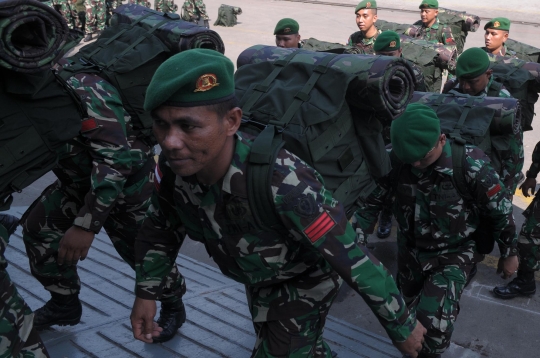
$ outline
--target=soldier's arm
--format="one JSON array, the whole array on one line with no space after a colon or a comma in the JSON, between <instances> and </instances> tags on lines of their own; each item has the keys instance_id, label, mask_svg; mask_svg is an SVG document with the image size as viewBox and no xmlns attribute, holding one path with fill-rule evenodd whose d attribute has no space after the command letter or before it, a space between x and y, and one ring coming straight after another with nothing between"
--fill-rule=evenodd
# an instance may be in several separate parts
<instances>
[{"instance_id":1,"label":"soldier's arm","mask_svg":"<svg viewBox=\"0 0 540 358\"><path fill-rule=\"evenodd\" d=\"M142 226L135 243L136 297L148 300L155 300L160 297L167 277L173 267L179 251L185 237L184 227L174 208L173 195L175 181L167 183L170 177L162 177L161 185L157 185L151 199L151 203ZM171 172L165 175L175 175Z\"/></svg>"},{"instance_id":2,"label":"soldier's arm","mask_svg":"<svg viewBox=\"0 0 540 358\"><path fill-rule=\"evenodd\" d=\"M456 43L450 28L449 27L445 27L445 31L444 29L442 36L443 36L443 44L446 45L451 45L456 46Z\"/></svg>"},{"instance_id":3,"label":"soldier's arm","mask_svg":"<svg viewBox=\"0 0 540 358\"><path fill-rule=\"evenodd\" d=\"M517 254L517 234L513 214L513 207L509 196L510 194L489 162L489 159L479 148L467 147L467 152L465 164L466 180L472 192L475 199L475 203L481 212L490 219L490 223L493 231L493 235L501 250L501 257L507 257Z\"/></svg>"},{"instance_id":4,"label":"soldier's arm","mask_svg":"<svg viewBox=\"0 0 540 358\"><path fill-rule=\"evenodd\" d=\"M526 177L529 178L535 179L540 171L540 142L538 142L535 147L532 156L532 163L529 169L526 173Z\"/></svg>"},{"instance_id":5,"label":"soldier's arm","mask_svg":"<svg viewBox=\"0 0 540 358\"><path fill-rule=\"evenodd\" d=\"M69 82L87 105L89 117L95 120L85 121L81 135L75 139L88 150L92 158L91 187L85 198L84 204L77 215L74 224L92 231L98 233L122 190L127 176L131 172L132 161L126 135L126 125L125 118L127 114L124 109L119 94L115 88L107 82L96 76L85 74L80 74L71 78Z\"/></svg>"},{"instance_id":6,"label":"soldier's arm","mask_svg":"<svg viewBox=\"0 0 540 358\"><path fill-rule=\"evenodd\" d=\"M510 141L507 155L504 155L504 159L502 162L502 170L501 179L511 196L514 194L517 188L521 175L524 164L524 160L523 135L521 131L518 131Z\"/></svg>"},{"instance_id":7,"label":"soldier's arm","mask_svg":"<svg viewBox=\"0 0 540 358\"><path fill-rule=\"evenodd\" d=\"M369 251L366 247L357 244L354 230L348 221L342 206L322 184L322 178L310 167L291 155L290 158L279 158L288 165L275 166L273 191L277 212L294 239L298 240L306 245L315 247L318 251L347 283L362 296L392 340L396 342L403 342L408 338L416 326L416 320L410 313L391 275L386 269Z\"/></svg>"}]
</instances>

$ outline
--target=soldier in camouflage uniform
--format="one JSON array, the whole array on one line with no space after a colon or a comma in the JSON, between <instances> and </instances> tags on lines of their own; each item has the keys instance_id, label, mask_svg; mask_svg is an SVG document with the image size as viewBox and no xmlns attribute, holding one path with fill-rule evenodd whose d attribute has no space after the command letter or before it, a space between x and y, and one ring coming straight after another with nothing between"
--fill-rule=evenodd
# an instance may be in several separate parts
<instances>
[{"instance_id":1,"label":"soldier in camouflage uniform","mask_svg":"<svg viewBox=\"0 0 540 358\"><path fill-rule=\"evenodd\" d=\"M206 11L206 7L203 0L185 0L182 9L182 18L187 21L198 23L199 19L203 18L205 27L209 28L209 19L208 15Z\"/></svg>"},{"instance_id":2,"label":"soldier in camouflage uniform","mask_svg":"<svg viewBox=\"0 0 540 358\"><path fill-rule=\"evenodd\" d=\"M151 8L151 3L149 1L143 0L128 0L129 4L134 4Z\"/></svg>"},{"instance_id":3,"label":"soldier in camouflage uniform","mask_svg":"<svg viewBox=\"0 0 540 358\"><path fill-rule=\"evenodd\" d=\"M131 317L135 339L152 342L152 322L155 312L155 299L159 298L166 274L175 260L186 234L192 239L202 242L225 275L246 285L249 307L258 337L251 357L331 357L331 351L322 338L326 316L341 284L340 276L364 298L399 349L414 356L421 345L423 329L408 312L389 273L371 255L366 248L356 245L354 232L348 221L343 208L322 185L322 179L313 168L288 151L281 150L273 168L272 187L275 209L283 228L259 228L247 196L246 176L253 137L237 131L243 115L234 95L233 63L222 54L211 50L196 49L176 54L158 68L147 91L145 109L151 111L154 119L154 133L163 151L158 168L159 185L136 243L136 298ZM171 70L184 68L188 63L191 71Z\"/></svg>"},{"instance_id":4,"label":"soldier in camouflage uniform","mask_svg":"<svg viewBox=\"0 0 540 358\"><path fill-rule=\"evenodd\" d=\"M507 50L505 43L508 39L511 21L507 18L499 17L500 18L495 18L488 22L484 27L485 32L484 36L485 42L485 47L481 48L485 51L491 54L505 57L510 58L517 58L515 52Z\"/></svg>"},{"instance_id":5,"label":"soldier in camouflage uniform","mask_svg":"<svg viewBox=\"0 0 540 358\"><path fill-rule=\"evenodd\" d=\"M106 16L106 26L110 26L110 21L112 17L113 13L113 11L117 8L122 5L122 0L105 0L106 2L107 13Z\"/></svg>"},{"instance_id":6,"label":"soldier in camouflage uniform","mask_svg":"<svg viewBox=\"0 0 540 358\"><path fill-rule=\"evenodd\" d=\"M419 38L435 43L439 43L445 45L456 45L450 27L440 24L438 17L437 18L439 5L437 0L423 0L419 7L421 11L421 20L417 21L405 34L412 37Z\"/></svg>"},{"instance_id":7,"label":"soldier in camouflage uniform","mask_svg":"<svg viewBox=\"0 0 540 358\"><path fill-rule=\"evenodd\" d=\"M276 25L274 32L276 44L277 47L286 48L302 48L303 44L301 40L301 36L299 33L299 26L298 22L293 19L289 18L282 18Z\"/></svg>"},{"instance_id":8,"label":"soldier in camouflage uniform","mask_svg":"<svg viewBox=\"0 0 540 358\"><path fill-rule=\"evenodd\" d=\"M4 254L9 240L9 236L15 231L18 223L18 219L10 215L2 214L0 217L0 305L1 309L0 322L0 357L5 358L40 358L49 357L46 349L41 340L37 331L33 327L33 313L18 292L9 275L6 270L7 264Z\"/></svg>"},{"instance_id":9,"label":"soldier in camouflage uniform","mask_svg":"<svg viewBox=\"0 0 540 358\"><path fill-rule=\"evenodd\" d=\"M173 0L156 0L155 5L155 7L156 11L174 13L178 10L178 6L176 4L175 5Z\"/></svg>"},{"instance_id":10,"label":"soldier in camouflage uniform","mask_svg":"<svg viewBox=\"0 0 540 358\"><path fill-rule=\"evenodd\" d=\"M528 296L536 294L536 286L534 272L540 270L540 196L537 192L535 197L532 202L523 213L526 218L518 237L518 245L520 260L520 264L517 273L517 277L507 285L495 287L493 290L494 295L499 298L508 299L518 296ZM532 156L532 163L529 169L526 173L526 179L520 188L525 196L533 195L536 189L536 178L540 170L540 141L535 147Z\"/></svg>"},{"instance_id":11,"label":"soldier in camouflage uniform","mask_svg":"<svg viewBox=\"0 0 540 358\"><path fill-rule=\"evenodd\" d=\"M490 68L490 60L488 55L480 48L471 48L463 52L463 53L458 59L456 69L457 79L453 79L447 82L444 87L443 93L448 93L451 89L456 91L474 96L484 96L507 98L512 97L508 90L498 82L494 81L493 71ZM524 163L523 132L521 129L515 136L509 147L508 151L501 151L502 162L503 164L499 174L505 186L511 195L513 195L522 177L522 171Z\"/></svg>"},{"instance_id":12,"label":"soldier in camouflage uniform","mask_svg":"<svg viewBox=\"0 0 540 358\"><path fill-rule=\"evenodd\" d=\"M134 269L134 242L149 205L153 187L153 169L155 165L153 147L145 142L130 125L130 117L123 107L120 95L112 85L96 75L81 73L70 77L67 82L76 91L88 108L88 118L83 120L80 134L60 150L58 166L53 171L59 179L47 188L28 210L21 221L24 241L29 259L32 274L51 293L52 299L36 311L34 321L36 328L41 329L56 325L73 325L79 323L82 309L78 296L82 287L77 272L77 261L85 259L96 234L104 228L121 257ZM173 337L176 331L186 318L181 296L185 291L185 283L174 266L166 280L159 323L163 330L162 335L155 341L165 341ZM72 64L70 60L62 60L63 67Z\"/></svg>"},{"instance_id":13,"label":"soldier in camouflage uniform","mask_svg":"<svg viewBox=\"0 0 540 358\"><path fill-rule=\"evenodd\" d=\"M355 46L362 50L363 54L374 54L373 45L377 37L381 32L375 25L377 18L377 4L375 0L364 0L357 5L355 9L356 19L356 24L360 30L352 34L347 41L347 45L351 46Z\"/></svg>"},{"instance_id":14,"label":"soldier in camouflage uniform","mask_svg":"<svg viewBox=\"0 0 540 358\"><path fill-rule=\"evenodd\" d=\"M79 19L75 4L70 0L54 0L52 5L58 5L60 9L60 12L66 21L70 29L79 28L81 27L81 23Z\"/></svg>"},{"instance_id":15,"label":"soldier in camouflage uniform","mask_svg":"<svg viewBox=\"0 0 540 358\"><path fill-rule=\"evenodd\" d=\"M92 41L94 33L98 37L105 27L107 10L106 5L106 0L85 0L86 14L85 30L86 36L84 39L84 42Z\"/></svg>"},{"instance_id":16,"label":"soldier in camouflage uniform","mask_svg":"<svg viewBox=\"0 0 540 358\"><path fill-rule=\"evenodd\" d=\"M391 129L392 152L404 165L394 167L390 174L382 179L352 219L360 242L366 242L367 234L371 233L379 211L390 195L395 197L393 211L398 223L398 285L409 307L427 329L426 339L419 357L428 358L439 357L449 345L455 321L459 312L459 301L472 267L484 257L477 252L476 243L470 236L479 225L479 212L487 215L492 221L494 237L501 249L500 267L506 276L513 274L518 264L516 243L517 239L509 196L498 176L489 163L489 158L477 147L466 145L463 169L467 186L476 202L465 201L453 185L452 149L449 143L441 132L439 119L431 108L418 102L409 105L403 115L393 121Z\"/></svg>"}]
</instances>

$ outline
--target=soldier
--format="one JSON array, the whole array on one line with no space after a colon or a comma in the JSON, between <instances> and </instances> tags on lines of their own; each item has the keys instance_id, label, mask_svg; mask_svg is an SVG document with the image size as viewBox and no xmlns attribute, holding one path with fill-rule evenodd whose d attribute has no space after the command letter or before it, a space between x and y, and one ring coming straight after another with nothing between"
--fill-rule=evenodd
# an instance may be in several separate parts
<instances>
[{"instance_id":1,"label":"soldier","mask_svg":"<svg viewBox=\"0 0 540 358\"><path fill-rule=\"evenodd\" d=\"M540 196L537 192L535 197L532 202L523 213L526 218L519 235L518 242L519 255L521 259L517 273L517 277L506 285L493 288L494 296L505 299L510 299L519 296L530 296L536 293L535 277L534 273L540 269ZM526 178L520 188L525 196L533 195L536 188L536 178L540 170L540 141L535 147L532 156L532 163L529 170L526 173Z\"/></svg>"},{"instance_id":2,"label":"soldier","mask_svg":"<svg viewBox=\"0 0 540 358\"><path fill-rule=\"evenodd\" d=\"M86 13L85 30L86 36L83 41L88 42L92 40L94 33L98 37L105 28L106 16L107 9L105 0L85 0Z\"/></svg>"},{"instance_id":3,"label":"soldier","mask_svg":"<svg viewBox=\"0 0 540 358\"><path fill-rule=\"evenodd\" d=\"M477 147L466 145L463 166L467 186L472 196L479 199L473 203L464 200L453 185L452 149L449 142L441 131L439 119L434 111L424 104L414 103L409 105L404 113L392 122L391 129L392 154L404 164L394 167L390 175L382 179L353 218L353 225L356 229L358 242L366 242L367 234L371 233L381 207L391 195L395 196L393 209L398 225L398 284L408 306L427 329L426 338L419 356L423 358L439 357L449 345L455 321L459 312L459 300L473 266L484 258L477 252L476 243L470 236L479 225L480 213L488 216L492 221L494 238L499 244L501 251L499 267L507 278L513 274L518 264L516 243L517 239L512 213L512 205L503 184L489 163L489 158Z\"/></svg>"},{"instance_id":4,"label":"soldier","mask_svg":"<svg viewBox=\"0 0 540 358\"><path fill-rule=\"evenodd\" d=\"M83 311L79 297L81 285L77 272L77 261L85 259L96 234L104 228L121 257L134 269L134 241L150 202L152 190L152 173L155 165L152 146L144 142L130 126L130 118L122 105L120 94L112 85L95 75L80 72L67 80L87 106L89 117L83 121L80 134L60 150L58 166L53 171L59 179L47 188L22 217L23 237L33 276L51 293L51 299L35 312L34 324L37 329L43 329L55 325L74 325L79 323ZM160 320L158 324L164 329L156 341L163 342L172 338L185 319L185 311L181 296L185 290L185 284L174 266L165 284ZM72 63L68 60L63 60L62 65L68 66Z\"/></svg>"},{"instance_id":5,"label":"soldier","mask_svg":"<svg viewBox=\"0 0 540 358\"><path fill-rule=\"evenodd\" d=\"M494 55L497 55L505 57L515 57L515 52L509 51L506 47L505 43L509 36L510 25L511 23L509 19L501 17L495 18L488 22L484 27L485 32L484 36L485 42L485 47L481 48L485 51Z\"/></svg>"},{"instance_id":6,"label":"soldier","mask_svg":"<svg viewBox=\"0 0 540 358\"><path fill-rule=\"evenodd\" d=\"M127 1L131 4L134 4L147 7L147 8L151 8L151 5L149 1L143 0L129 0Z\"/></svg>"},{"instance_id":7,"label":"soldier","mask_svg":"<svg viewBox=\"0 0 540 358\"><path fill-rule=\"evenodd\" d=\"M60 12L66 21L70 29L80 28L81 24L78 16L78 12L76 8L76 4L71 0L56 0L52 2L56 5L59 5L60 9Z\"/></svg>"},{"instance_id":8,"label":"soldier","mask_svg":"<svg viewBox=\"0 0 540 358\"><path fill-rule=\"evenodd\" d=\"M0 316L0 357L17 357L40 358L49 357L48 353L40 338L39 334L33 326L33 313L18 292L16 287L12 282L9 275L6 270L7 264L4 255L11 234L15 231L18 224L18 218L5 214L0 214L0 304L2 314Z\"/></svg>"},{"instance_id":9,"label":"soldier","mask_svg":"<svg viewBox=\"0 0 540 358\"><path fill-rule=\"evenodd\" d=\"M156 11L172 13L176 12L178 8L177 5L175 5L173 0L156 0L155 5L155 7Z\"/></svg>"},{"instance_id":10,"label":"soldier","mask_svg":"<svg viewBox=\"0 0 540 358\"><path fill-rule=\"evenodd\" d=\"M134 337L145 342L153 341L153 319L156 308L154 300L159 298L166 272L174 262L186 234L192 239L202 242L225 275L246 285L249 306L257 336L252 357L302 356L331 357L331 351L322 338L325 318L341 284L340 276L364 298L399 349L415 357L421 344L423 327L410 315L390 275L365 247L356 245L354 232L348 221L343 208L324 187L316 171L290 152L281 149L273 167L272 188L275 208L284 228L256 230L252 210L247 198L246 176L253 137L237 131L243 115L234 94L233 63L221 53L204 49L195 49L172 56L158 68L147 91L144 108L152 112L154 133L163 151L158 170L159 184L152 198L152 204L136 242L137 262L136 296L131 317Z\"/></svg>"},{"instance_id":11,"label":"soldier","mask_svg":"<svg viewBox=\"0 0 540 358\"><path fill-rule=\"evenodd\" d=\"M283 48L302 48L303 45L301 40L301 36L299 33L299 26L298 22L293 19L289 18L283 18L277 23L274 31L276 46Z\"/></svg>"},{"instance_id":12,"label":"soldier","mask_svg":"<svg viewBox=\"0 0 540 358\"><path fill-rule=\"evenodd\" d=\"M209 18L206 11L206 7L203 0L185 0L185 1L182 7L183 12L182 17L184 20L193 22L197 23L201 17L204 21L204 26L209 28Z\"/></svg>"},{"instance_id":13,"label":"soldier","mask_svg":"<svg viewBox=\"0 0 540 358\"><path fill-rule=\"evenodd\" d=\"M443 92L448 93L451 89L473 96L480 96L484 95L492 97L511 98L512 96L504 86L498 82L494 81L493 71L490 68L490 60L486 52L479 48L470 48L463 52L458 59L456 67L456 73L457 79L450 80L444 87ZM521 180L524 161L523 132L520 130L510 144L510 148L506 151L501 151L502 161L503 165L500 173L501 179L511 195L514 194L518 184Z\"/></svg>"},{"instance_id":14,"label":"soldier","mask_svg":"<svg viewBox=\"0 0 540 358\"><path fill-rule=\"evenodd\" d=\"M419 7L420 11L421 19L412 25L418 28L413 37L420 38L434 43L438 43L446 45L456 45L450 27L440 24L438 17L438 11L439 5L437 0L423 0Z\"/></svg>"},{"instance_id":15,"label":"soldier","mask_svg":"<svg viewBox=\"0 0 540 358\"><path fill-rule=\"evenodd\" d=\"M106 26L110 26L110 21L113 15L113 11L117 8L122 5L122 0L105 0L106 2L107 13L106 16ZM76 0L79 1L81 0Z\"/></svg>"},{"instance_id":16,"label":"soldier","mask_svg":"<svg viewBox=\"0 0 540 358\"><path fill-rule=\"evenodd\" d=\"M361 49L366 54L373 54L373 45L377 36L382 32L376 28L375 23L377 20L377 4L375 0L364 0L357 5L355 9L356 19L356 24L360 30L352 34L346 43L350 46L355 46Z\"/></svg>"}]
</instances>

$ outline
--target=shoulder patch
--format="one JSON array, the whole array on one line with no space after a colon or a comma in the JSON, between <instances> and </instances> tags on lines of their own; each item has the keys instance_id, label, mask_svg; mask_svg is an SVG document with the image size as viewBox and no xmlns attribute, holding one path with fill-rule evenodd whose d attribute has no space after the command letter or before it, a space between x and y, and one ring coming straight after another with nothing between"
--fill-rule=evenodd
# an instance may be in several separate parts
<instances>
[{"instance_id":1,"label":"shoulder patch","mask_svg":"<svg viewBox=\"0 0 540 358\"><path fill-rule=\"evenodd\" d=\"M495 186L486 193L486 194L490 199L495 195L500 192L502 188L500 184L498 184Z\"/></svg>"},{"instance_id":2,"label":"shoulder patch","mask_svg":"<svg viewBox=\"0 0 540 358\"><path fill-rule=\"evenodd\" d=\"M312 243L314 243L329 232L333 228L337 225L333 218L329 215L327 211L323 211L316 219L303 230L303 233L309 238Z\"/></svg>"},{"instance_id":3,"label":"shoulder patch","mask_svg":"<svg viewBox=\"0 0 540 358\"><path fill-rule=\"evenodd\" d=\"M99 128L99 125L96 119L92 117L82 120L81 127L80 133L85 133L96 129Z\"/></svg>"}]
</instances>

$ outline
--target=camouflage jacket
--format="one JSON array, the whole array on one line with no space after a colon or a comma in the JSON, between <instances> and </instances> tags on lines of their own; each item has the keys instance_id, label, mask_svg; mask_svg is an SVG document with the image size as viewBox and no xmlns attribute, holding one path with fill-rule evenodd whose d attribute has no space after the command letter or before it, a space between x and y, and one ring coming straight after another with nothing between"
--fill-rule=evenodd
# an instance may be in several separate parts
<instances>
[{"instance_id":1,"label":"camouflage jacket","mask_svg":"<svg viewBox=\"0 0 540 358\"><path fill-rule=\"evenodd\" d=\"M508 191L513 195L517 188L518 184L522 177L522 173L524 162L523 131L519 131L519 133L516 133L513 139L509 144L508 150L501 150L499 154L501 158L502 166L501 170L499 173L500 177ZM494 85L494 78L492 75L485 89L475 96L485 96L505 98L512 98L511 94L503 85L499 87ZM456 77L445 84L443 91L443 93L447 93L451 90L455 90L462 93L459 87L459 83Z\"/></svg>"},{"instance_id":2,"label":"camouflage jacket","mask_svg":"<svg viewBox=\"0 0 540 358\"><path fill-rule=\"evenodd\" d=\"M516 52L509 50L508 50L506 45L504 43L503 45L503 49L502 49L500 54L494 56L500 56L506 58L516 58L517 60ZM491 56L489 57L491 62L496 62L497 58L498 57L493 57ZM491 54L491 53L486 47L482 47L483 50L488 53Z\"/></svg>"},{"instance_id":3,"label":"camouflage jacket","mask_svg":"<svg viewBox=\"0 0 540 358\"><path fill-rule=\"evenodd\" d=\"M372 233L380 211L391 196L395 196L393 212L398 223L398 246L418 249L421 264L426 267L425 263L438 260L442 255L446 258L469 249L476 244L469 237L479 225L480 214L490 218L495 239L503 249L501 256L506 257L517 244L517 237L513 215L513 208L507 192L495 171L491 167L489 158L477 147L466 145L464 165L465 181L472 197L477 198L475 202L465 201L459 194L452 182L453 172L451 145L447 140L440 158L432 165L422 172L409 165L403 165L397 168L382 180L353 218L353 226L356 230L358 241L365 243L367 239L367 234Z\"/></svg>"},{"instance_id":4,"label":"camouflage jacket","mask_svg":"<svg viewBox=\"0 0 540 358\"><path fill-rule=\"evenodd\" d=\"M320 175L302 160L285 150L280 151L275 163L272 179L273 204L283 224L283 230L279 232L257 228L248 202L246 176L252 137L238 132L234 156L228 171L222 181L210 186L204 186L198 183L195 177L177 177L166 165L159 165L156 177L160 183L152 198L152 203L136 242L136 296L145 299L159 298L167 273L171 268L186 234L192 239L202 242L225 275L246 285L251 313L255 322L297 317L329 305L328 298L329 289L334 289L338 274L363 297L393 340L404 341L415 326L415 318L410 315L390 273L371 254L365 247L356 244L354 232L347 219L343 208L324 187Z\"/></svg>"},{"instance_id":5,"label":"camouflage jacket","mask_svg":"<svg viewBox=\"0 0 540 358\"><path fill-rule=\"evenodd\" d=\"M365 38L363 31L358 31L349 36L347 43L348 46L355 46L363 51L364 54L374 54L373 46L375 41L378 36L382 31L377 28L377 33L373 37L369 38Z\"/></svg>"},{"instance_id":6,"label":"camouflage jacket","mask_svg":"<svg viewBox=\"0 0 540 358\"><path fill-rule=\"evenodd\" d=\"M531 165L529 169L526 173L526 177L529 178L536 178L538 174L540 171L540 142L538 142L535 147L532 156L532 161Z\"/></svg>"},{"instance_id":7,"label":"camouflage jacket","mask_svg":"<svg viewBox=\"0 0 540 358\"><path fill-rule=\"evenodd\" d=\"M154 151L135 136L129 124L130 117L123 107L119 94L113 86L98 76L82 73L69 78L67 82L73 87L86 105L90 119L83 122L83 127L80 134L71 142L64 145L59 151L59 164L53 171L63 185L70 186L80 192L85 192L84 205L78 213L74 224L98 233L104 223L118 196L122 191L129 176L141 169ZM63 60L62 65L68 64Z\"/></svg>"},{"instance_id":8,"label":"camouflage jacket","mask_svg":"<svg viewBox=\"0 0 540 358\"><path fill-rule=\"evenodd\" d=\"M444 45L456 45L452 32L450 27L440 24L438 17L435 23L430 27L426 27L421 20L418 21L413 24L413 27L416 27L417 31L414 30L415 38L420 38L430 42L443 44ZM411 28L405 34L411 37Z\"/></svg>"}]
</instances>

